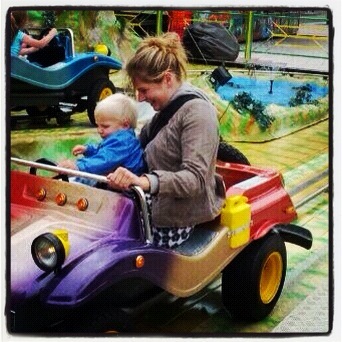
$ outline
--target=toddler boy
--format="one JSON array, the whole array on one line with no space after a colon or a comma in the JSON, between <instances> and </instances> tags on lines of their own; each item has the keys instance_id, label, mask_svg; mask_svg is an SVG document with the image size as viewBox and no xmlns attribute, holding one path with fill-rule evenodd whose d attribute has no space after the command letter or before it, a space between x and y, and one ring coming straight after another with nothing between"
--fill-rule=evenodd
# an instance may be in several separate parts
<instances>
[{"instance_id":1,"label":"toddler boy","mask_svg":"<svg viewBox=\"0 0 342 342\"><path fill-rule=\"evenodd\" d=\"M144 172L145 166L143 158L143 151L139 141L136 136L134 130L137 124L137 108L134 100L126 95L120 93L116 93L109 96L98 103L95 109L94 115L98 133L103 140L97 145L90 144L74 146L72 150L73 155L77 156L83 154L83 157L76 160L72 160L68 159L60 162L58 166L100 175L106 175L116 169L117 167L122 166L139 175ZM80 177L76 177L75 181L90 185L95 185L97 181Z\"/></svg>"}]
</instances>

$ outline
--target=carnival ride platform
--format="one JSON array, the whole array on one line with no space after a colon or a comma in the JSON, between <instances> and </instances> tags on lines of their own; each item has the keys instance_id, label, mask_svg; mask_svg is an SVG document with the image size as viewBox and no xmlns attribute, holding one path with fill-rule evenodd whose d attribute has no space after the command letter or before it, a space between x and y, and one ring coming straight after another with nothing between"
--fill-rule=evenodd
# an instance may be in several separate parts
<instances>
[{"instance_id":1,"label":"carnival ride platform","mask_svg":"<svg viewBox=\"0 0 342 342\"><path fill-rule=\"evenodd\" d=\"M329 182L330 150L329 127L330 123L328 119L282 138L262 143L233 143L237 148L246 155L253 165L277 169L283 173L287 190L292 194L295 204L300 206L298 224L310 229L313 234L313 247L309 254L294 246L288 244L288 274L283 293L275 309L267 319L255 324L233 323L222 306L220 296L220 278L199 294L189 299L182 299L167 295L147 309L137 322L133 333L166 334L208 334L221 335L243 333L327 333L329 329L329 313L331 309L331 287L332 275L330 274L332 225L329 221L331 208ZM69 127L60 127L56 125L32 127L32 123L23 122L10 132L11 156L34 160L44 155L70 157L70 148L85 136L95 140L97 135L94 128L90 127L85 113L75 115Z\"/></svg>"},{"instance_id":2,"label":"carnival ride platform","mask_svg":"<svg viewBox=\"0 0 342 342\"><path fill-rule=\"evenodd\" d=\"M313 235L313 248L308 252L287 243L288 253L288 271L282 295L274 310L267 319L254 324L231 321L221 302L220 292L221 278L190 299L182 299L166 294L139 314L134 327L133 335L186 336L231 336L248 337L251 333L260 337L264 334L316 334L325 335L331 331L334 295L333 290L333 242L334 229L332 219L332 197L333 193L332 164L332 116L312 125L277 139L263 142L236 142L232 144L247 156L251 164L277 169L283 173L286 187L291 194L298 209L298 224L309 229ZM70 158L72 146L85 139L94 142L97 138L96 130L89 123L86 113L74 114L68 127L60 127L52 120L49 124L19 120L7 134L11 156L34 160L44 155L61 158ZM289 67L321 73L329 73L329 60L324 58L309 58L292 55L287 57L272 55L266 53L253 54L256 61L270 60L275 61L279 58Z\"/></svg>"}]
</instances>

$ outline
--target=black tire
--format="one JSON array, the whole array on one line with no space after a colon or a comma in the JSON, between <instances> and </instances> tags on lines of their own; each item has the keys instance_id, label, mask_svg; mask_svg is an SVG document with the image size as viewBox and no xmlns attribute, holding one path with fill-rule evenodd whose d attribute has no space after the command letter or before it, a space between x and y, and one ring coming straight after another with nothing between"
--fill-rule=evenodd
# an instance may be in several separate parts
<instances>
[{"instance_id":1,"label":"black tire","mask_svg":"<svg viewBox=\"0 0 342 342\"><path fill-rule=\"evenodd\" d=\"M36 120L48 118L54 116L55 111L54 107L44 106L30 106L26 108L26 111L29 116L31 120Z\"/></svg>"},{"instance_id":2,"label":"black tire","mask_svg":"<svg viewBox=\"0 0 342 342\"><path fill-rule=\"evenodd\" d=\"M61 126L69 124L71 121L71 114L65 113L63 111L59 111L59 112L56 116L56 120L57 124Z\"/></svg>"},{"instance_id":3,"label":"black tire","mask_svg":"<svg viewBox=\"0 0 342 342\"><path fill-rule=\"evenodd\" d=\"M17 118L12 116L10 118L10 128L13 129L14 129L15 125L16 127L17 122Z\"/></svg>"},{"instance_id":4,"label":"black tire","mask_svg":"<svg viewBox=\"0 0 342 342\"><path fill-rule=\"evenodd\" d=\"M69 319L67 326L65 330L68 332L76 333L107 334L111 334L127 332L132 330L131 321L127 314L121 309L116 307L112 307L104 306L100 305L100 306L85 308L81 311L80 311L78 315L74 315L74 320L73 318Z\"/></svg>"},{"instance_id":5,"label":"black tire","mask_svg":"<svg viewBox=\"0 0 342 342\"><path fill-rule=\"evenodd\" d=\"M282 291L285 279L287 263L286 248L283 239L276 233L270 233L264 237L253 242L234 259L224 270L222 276L222 300L225 307L233 320L247 321L252 322L259 321L269 315L275 306Z\"/></svg>"},{"instance_id":6,"label":"black tire","mask_svg":"<svg viewBox=\"0 0 342 342\"><path fill-rule=\"evenodd\" d=\"M93 125L95 125L95 121L94 112L97 102L116 92L115 86L114 85L110 80L106 78L98 79L91 89L89 95L88 94L87 107L87 112L89 120Z\"/></svg>"},{"instance_id":7,"label":"black tire","mask_svg":"<svg viewBox=\"0 0 342 342\"><path fill-rule=\"evenodd\" d=\"M240 151L236 148L221 139L219 145L217 157L218 160L224 162L235 163L239 164L250 165L250 163L246 156Z\"/></svg>"}]
</instances>

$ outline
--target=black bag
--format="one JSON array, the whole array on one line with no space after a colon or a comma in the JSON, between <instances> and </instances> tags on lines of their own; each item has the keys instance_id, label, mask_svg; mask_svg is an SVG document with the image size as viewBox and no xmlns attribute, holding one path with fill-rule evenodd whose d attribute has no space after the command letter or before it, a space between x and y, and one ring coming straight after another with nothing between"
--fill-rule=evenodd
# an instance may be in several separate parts
<instances>
[{"instance_id":1,"label":"black bag","mask_svg":"<svg viewBox=\"0 0 342 342\"><path fill-rule=\"evenodd\" d=\"M142 130L139 139L141 144L144 149L147 144L155 138L155 137L164 126L168 124L169 121L178 110L180 108L188 101L192 99L199 98L199 96L194 94L185 94L178 97L172 101L163 109L153 117L150 126L149 132Z\"/></svg>"},{"instance_id":2,"label":"black bag","mask_svg":"<svg viewBox=\"0 0 342 342\"><path fill-rule=\"evenodd\" d=\"M198 23L190 24L185 30L183 38L183 44L187 51L189 59L198 59L205 62L210 61L220 62L229 61L235 61L239 53L239 44L236 37L231 33L225 27L218 23L204 23Z\"/></svg>"},{"instance_id":3,"label":"black bag","mask_svg":"<svg viewBox=\"0 0 342 342\"><path fill-rule=\"evenodd\" d=\"M214 85L215 85L218 83L221 85L223 85L227 83L232 77L232 76L227 69L223 66L218 66L220 67L215 68L212 73L210 78L210 82Z\"/></svg>"}]
</instances>

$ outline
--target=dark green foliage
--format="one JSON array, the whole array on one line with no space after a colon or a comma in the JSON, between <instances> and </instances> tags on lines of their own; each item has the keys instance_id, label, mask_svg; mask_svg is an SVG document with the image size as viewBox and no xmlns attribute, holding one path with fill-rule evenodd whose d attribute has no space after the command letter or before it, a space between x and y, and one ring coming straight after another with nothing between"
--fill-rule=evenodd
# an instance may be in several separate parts
<instances>
[{"instance_id":1,"label":"dark green foliage","mask_svg":"<svg viewBox=\"0 0 342 342\"><path fill-rule=\"evenodd\" d=\"M240 92L233 98L232 103L234 107L240 114L244 114L247 110L255 119L261 130L264 131L269 127L275 119L274 117L269 115L265 113L265 107L261 101L255 100L251 97L251 95L246 92Z\"/></svg>"},{"instance_id":2,"label":"dark green foliage","mask_svg":"<svg viewBox=\"0 0 342 342\"><path fill-rule=\"evenodd\" d=\"M42 12L42 16L44 20L44 22L43 27L48 28L50 28L55 27L55 23L57 18L55 12L56 11L44 11Z\"/></svg>"},{"instance_id":3,"label":"dark green foliage","mask_svg":"<svg viewBox=\"0 0 342 342\"><path fill-rule=\"evenodd\" d=\"M298 87L294 87L293 89L297 89L296 93L289 101L289 107L293 107L304 104L317 104L318 100L312 100L312 87L310 84L306 84Z\"/></svg>"},{"instance_id":4,"label":"dark green foliage","mask_svg":"<svg viewBox=\"0 0 342 342\"><path fill-rule=\"evenodd\" d=\"M123 17L119 15L117 16L116 17L116 23L114 24L117 24L118 30L122 35L124 33L127 26L127 20Z\"/></svg>"},{"instance_id":5,"label":"dark green foliage","mask_svg":"<svg viewBox=\"0 0 342 342\"><path fill-rule=\"evenodd\" d=\"M248 107L252 104L253 100L252 101L251 95L246 92L240 92L233 98L232 103L237 111L241 114L242 113L244 109L248 109Z\"/></svg>"}]
</instances>

